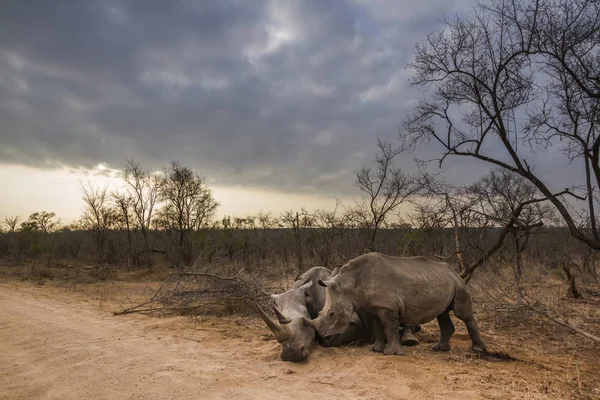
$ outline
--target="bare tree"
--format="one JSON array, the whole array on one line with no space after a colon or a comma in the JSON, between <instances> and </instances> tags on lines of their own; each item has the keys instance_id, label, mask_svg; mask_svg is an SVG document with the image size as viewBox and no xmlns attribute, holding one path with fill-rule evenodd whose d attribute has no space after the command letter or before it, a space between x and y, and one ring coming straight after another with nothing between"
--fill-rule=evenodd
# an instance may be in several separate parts
<instances>
[{"instance_id":1,"label":"bare tree","mask_svg":"<svg viewBox=\"0 0 600 400\"><path fill-rule=\"evenodd\" d=\"M401 217L409 231L403 236L403 242L401 246L402 256L413 256L429 254L439 258L446 259L451 258L451 256L439 256L447 254L446 244L444 238L445 229L451 226L452 222L450 211L445 198L432 197L423 197L419 200L411 201L412 209ZM462 250L459 243L458 228L460 227L456 224L456 239L457 241L455 254L459 257L459 261L462 266Z\"/></svg>"},{"instance_id":2,"label":"bare tree","mask_svg":"<svg viewBox=\"0 0 600 400\"><path fill-rule=\"evenodd\" d=\"M280 226L293 229L295 247L297 268L298 273L304 272L304 242L306 237L305 232L306 230L314 225L314 221L310 213L308 213L303 207L300 212L287 211L280 216L279 221Z\"/></svg>"},{"instance_id":3,"label":"bare tree","mask_svg":"<svg viewBox=\"0 0 600 400\"><path fill-rule=\"evenodd\" d=\"M21 217L17 216L6 216L3 222L3 224L7 227L9 232L14 233L16 230L17 225Z\"/></svg>"},{"instance_id":4,"label":"bare tree","mask_svg":"<svg viewBox=\"0 0 600 400\"><path fill-rule=\"evenodd\" d=\"M535 228L540 226L552 216L553 207L543 203L545 199L533 185L520 175L497 168L470 186L454 186L441 180L435 176L422 171L419 179L423 196L413 202L413 212L408 215L412 225L426 229L452 227L454 234L455 254L458 260L460 275L467 280L475 270L501 249L507 236L512 235L517 261L516 275L523 270L521 256L527 244L529 236ZM452 256L443 256L439 258L447 259Z\"/></svg>"},{"instance_id":5,"label":"bare tree","mask_svg":"<svg viewBox=\"0 0 600 400\"><path fill-rule=\"evenodd\" d=\"M267 258L268 246L268 235L269 231L277 226L277 219L273 217L270 212L265 213L259 212L256 218L257 218L258 223L255 228L255 232L260 228L260 243L259 247L260 251L261 259L265 260Z\"/></svg>"},{"instance_id":6,"label":"bare tree","mask_svg":"<svg viewBox=\"0 0 600 400\"><path fill-rule=\"evenodd\" d=\"M132 195L125 193L113 192L112 197L115 204L116 220L116 224L119 229L125 230L127 237L127 264L130 265L132 253L132 229L133 223L132 218L134 201Z\"/></svg>"},{"instance_id":7,"label":"bare tree","mask_svg":"<svg viewBox=\"0 0 600 400\"><path fill-rule=\"evenodd\" d=\"M56 214L52 212L40 211L42 212L35 212L28 217L28 220L21 223L21 231L35 231L42 232L46 234L50 233L56 230L60 226L60 221L54 220Z\"/></svg>"},{"instance_id":8,"label":"bare tree","mask_svg":"<svg viewBox=\"0 0 600 400\"><path fill-rule=\"evenodd\" d=\"M100 261L103 262L107 259L107 240L109 232L114 227L118 217L117 211L110 203L110 196L107 188L102 189L94 188L88 181L86 186L83 182L79 182L84 204L84 208L83 213L79 221L81 227L91 233L98 250Z\"/></svg>"},{"instance_id":9,"label":"bare tree","mask_svg":"<svg viewBox=\"0 0 600 400\"><path fill-rule=\"evenodd\" d=\"M419 176L419 185L422 189L422 197L435 205L429 210L423 209L421 204L421 213L429 211L430 217L427 218L431 221L421 221L429 224L433 223L439 226L451 226L454 234L454 255L456 255L459 265L459 270L463 271L466 267L464 257L466 246L474 244L462 237L465 233L465 229L476 224L481 229L485 229L488 224L478 216L473 218L473 214L469 212L478 200L466 194L464 187L453 185L438 178L438 175L432 175L421 169ZM479 241L485 241L484 235L478 234Z\"/></svg>"},{"instance_id":10,"label":"bare tree","mask_svg":"<svg viewBox=\"0 0 600 400\"><path fill-rule=\"evenodd\" d=\"M413 86L427 88L429 97L418 104L406 120L401 135L405 149L413 149L421 143L434 141L444 149L440 164L450 155L475 158L521 175L532 183L556 208L573 236L596 249L600 249L600 237L596 221L600 183L600 138L598 129L600 122L600 2L584 0L493 0L491 5L478 5L471 20L458 18L447 24L447 29L430 35L425 42L417 45L414 61L409 65L417 72L411 80ZM556 191L551 188L557 186L549 177L542 177L527 160L530 150L541 151L554 144L559 144L567 162L576 162L586 170L581 185ZM586 214L581 216L591 220L590 229L582 229L578 223L579 214L570 208L567 199L573 202L585 202Z\"/></svg>"},{"instance_id":11,"label":"bare tree","mask_svg":"<svg viewBox=\"0 0 600 400\"><path fill-rule=\"evenodd\" d=\"M312 214L314 224L314 228L311 233L309 244L313 253L319 257L319 265L329 268L334 265L336 242L344 235L348 228L345 219L338 212L341 202L336 199L336 204L333 210L329 211L320 209L315 210Z\"/></svg>"},{"instance_id":12,"label":"bare tree","mask_svg":"<svg viewBox=\"0 0 600 400\"><path fill-rule=\"evenodd\" d=\"M192 262L192 255L191 242L189 236L192 231L205 227L211 222L218 204L213 198L211 190L207 186L203 177L176 162L171 162L160 182L159 197L165 203L162 209L158 212L157 217L163 227L177 232L177 243L180 257L188 264Z\"/></svg>"},{"instance_id":13,"label":"bare tree","mask_svg":"<svg viewBox=\"0 0 600 400\"><path fill-rule=\"evenodd\" d=\"M469 191L480 199L479 204L483 205L481 212L493 220L498 225L509 227L509 231L512 241L515 257L515 277L520 280L524 270L522 256L534 228L539 227L553 218L554 210L550 205L544 202L536 187L523 177L510 171L501 169L494 169L469 188Z\"/></svg>"},{"instance_id":14,"label":"bare tree","mask_svg":"<svg viewBox=\"0 0 600 400\"><path fill-rule=\"evenodd\" d=\"M133 202L133 217L137 228L141 231L144 242L144 252L149 256L150 252L149 233L151 226L153 213L159 194L158 192L160 181L159 177L154 174L148 169L144 169L139 163L129 159L126 163L124 178L128 192ZM147 259L151 264L151 258Z\"/></svg>"},{"instance_id":15,"label":"bare tree","mask_svg":"<svg viewBox=\"0 0 600 400\"><path fill-rule=\"evenodd\" d=\"M368 250L374 251L376 238L379 228L386 223L386 218L403 202L418 191L419 187L413 177L393 165L394 158L402 152L400 148L393 147L390 142L378 139L377 144L379 151L375 158L376 170L363 166L356 174L355 185L368 196L369 223L370 233L367 245Z\"/></svg>"}]
</instances>

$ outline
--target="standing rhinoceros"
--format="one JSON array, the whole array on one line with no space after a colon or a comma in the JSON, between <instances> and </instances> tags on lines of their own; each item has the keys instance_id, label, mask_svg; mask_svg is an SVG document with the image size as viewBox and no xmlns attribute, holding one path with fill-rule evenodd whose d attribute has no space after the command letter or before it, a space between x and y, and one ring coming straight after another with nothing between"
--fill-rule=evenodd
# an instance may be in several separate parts
<instances>
[{"instance_id":1,"label":"standing rhinoceros","mask_svg":"<svg viewBox=\"0 0 600 400\"><path fill-rule=\"evenodd\" d=\"M472 350L481 352L486 350L486 345L480 334L472 309L471 295L464 281L445 263L433 261L423 257L395 257L373 252L352 259L342 267L337 275L328 280L317 282L326 288L326 301L323 309L315 320L306 320L321 336L328 337L341 333L346 329L355 313L360 313L370 319L366 322L374 329L376 339L372 349L388 355L395 354L402 354L398 330L400 322L413 325L426 323L437 317L441 333L439 342L433 346L433 350L446 351L450 349L449 340L454 332L454 327L449 314L450 310L465 323L472 341Z\"/></svg>"}]
</instances>

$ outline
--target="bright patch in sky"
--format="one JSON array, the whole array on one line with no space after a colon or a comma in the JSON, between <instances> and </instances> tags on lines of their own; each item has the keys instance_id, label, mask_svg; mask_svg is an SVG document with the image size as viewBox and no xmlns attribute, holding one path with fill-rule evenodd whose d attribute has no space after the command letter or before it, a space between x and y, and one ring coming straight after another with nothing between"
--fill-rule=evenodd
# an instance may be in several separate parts
<instances>
[{"instance_id":1,"label":"bright patch in sky","mask_svg":"<svg viewBox=\"0 0 600 400\"><path fill-rule=\"evenodd\" d=\"M3 189L3 194L0 198L0 220L7 216L19 215L24 219L35 211L55 212L64 224L71 223L79 217L83 209L83 203L81 199L80 182L85 184L89 181L93 187L104 188L114 191L123 188L124 184L118 176L118 172L99 163L93 171L53 170L41 170L28 167L9 165L0 165L0 185ZM242 217L256 214L261 211L270 212L275 216L290 210L300 210L301 206L311 211L318 208L332 210L335 205L335 198L331 196L306 195L239 187L222 187L210 185L215 198L220 204L217 213L217 218L227 215ZM353 204L350 199L342 199L347 206Z\"/></svg>"}]
</instances>

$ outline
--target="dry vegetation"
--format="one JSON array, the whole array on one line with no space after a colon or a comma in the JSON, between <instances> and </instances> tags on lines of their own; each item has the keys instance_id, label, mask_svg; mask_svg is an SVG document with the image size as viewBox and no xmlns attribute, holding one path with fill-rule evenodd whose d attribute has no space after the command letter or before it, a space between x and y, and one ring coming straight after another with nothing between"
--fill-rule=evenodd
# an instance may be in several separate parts
<instances>
[{"instance_id":1,"label":"dry vegetation","mask_svg":"<svg viewBox=\"0 0 600 400\"><path fill-rule=\"evenodd\" d=\"M367 347L331 349L316 348L305 363L286 363L279 360L279 346L263 323L243 300L231 300L214 303L211 297L202 299L202 285L193 286L197 303L194 308L156 310L150 313L116 316L111 314L143 303L155 294L173 272L171 268L155 267L153 271L112 269L109 276L98 276L96 268L81 266L34 266L28 263L2 266L2 311L15 313L3 320L11 322L12 335L3 331L2 336L25 335L11 319L20 316L29 320L24 326L34 335L37 316L25 307L30 296L36 299L35 309L43 310L52 321L39 321L46 326L44 352L60 351L68 361L69 349L59 347L72 333L53 326L55 312L67 327L92 325L99 329L104 326L101 343L88 349L90 360L97 356L94 351L101 352L103 361L115 351L114 361L104 363L94 376L79 376L78 380L112 376L114 369L125 363L133 375L119 388L110 387L118 394L131 389L130 385L147 376L136 393L158 399L167 386L185 398L191 393L202 393L209 397L243 394L251 398L269 398L283 394L302 398L303 388L311 384L311 392L347 398L445 398L517 398L594 399L600 397L600 380L597 375L600 345L502 296L513 293L506 282L514 282L512 268L480 269L471 282L482 332L490 347L488 355L480 358L470 352L468 335L462 324L455 322L458 329L453 340L453 350L446 355L429 351L439 334L436 322L426 324L418 335L421 345L407 349L404 357L386 357L370 352ZM589 294L585 300L567 297L568 284L558 271L527 262L528 269L520 283L541 304L587 332L600 332L600 297ZM14 398L30 398L35 387L45 385L13 371L3 378L3 387L13 387ZM56 376L57 382L71 388L63 396L92 396L67 376ZM121 346L156 351L151 362ZM284 281L272 275L273 291L283 290ZM117 324L126 334L116 334L107 327ZM169 378L154 379L170 366ZM195 374L201 364L203 379L198 381ZM47 366L45 357L38 357L36 362ZM74 344L81 342L82 338L71 338ZM19 352L20 365L27 365ZM7 349L8 360L14 355ZM99 397L106 398L107 388ZM86 338L84 343L97 343ZM181 360L184 355L192 361ZM285 381L285 389L278 387ZM596 288L588 284L589 291Z\"/></svg>"},{"instance_id":2,"label":"dry vegetation","mask_svg":"<svg viewBox=\"0 0 600 400\"><path fill-rule=\"evenodd\" d=\"M425 173L409 176L394 168L391 160L399 153L382 141L374 171L366 168L357 173L357 184L366 194L365 201L348 208L338 203L334 210L290 211L279 216L267 214L213 221L215 203L201 178L175 163L162 175L152 175L133 162L128 165L141 176L132 179L133 190L110 194L87 186L81 190L87 207L79 223L61 227L52 213L35 213L19 226L17 218L6 218L6 232L0 234L0 273L6 289L15 288L22 294L32 291L41 299L59 299L100 309L104 314L79 321L76 307L65 310L60 303L53 303L64 323L51 332L45 327L31 327L16 315L12 327L20 335L30 335L33 347L39 334L69 336L64 328L90 323L106 327L106 337L117 337L110 326L126 329L128 318L139 321L139 312L151 317L142 326L156 317L171 317L161 324L161 339L191 341L199 363L226 363L230 377L214 373L204 388L207 396L246 387L259 393L256 398L273 397L263 379L287 380L288 394L297 396L306 385L323 385L346 398L385 397L538 398L592 399L600 397L600 381L595 372L600 351L600 293L596 263L597 251L571 235L533 185L517 174L496 169L471 186L456 187ZM460 323L450 354L435 354L428 349L440 333L435 322L426 325L420 334L421 344L396 361L369 352L366 347L341 349L315 349L307 362L285 368L278 359L278 346L246 300L269 302L268 294L285 291L300 273L317 264L331 268L371 249L390 255L422 255L449 262L473 288L476 312L490 352L478 359L468 351L467 335ZM185 362L176 377L188 386L196 367ZM160 349L165 363L178 366L177 351ZM4 298L5 311L22 300L17 293ZM131 327L133 336L144 337L143 347L155 346L138 327ZM28 320L38 318L33 308L21 307L18 313ZM151 375L155 372L132 354L137 369ZM30 387L17 375L7 374L14 387ZM409 214L394 215L402 202L412 202ZM263 375L247 372L267 360ZM203 353L218 348L225 359ZM104 318L113 312L122 322L110 322ZM371 379L363 384L346 385L347 380L364 382L365 373ZM61 353L66 349L50 346L47 351ZM111 344L93 350L104 354ZM23 399L32 394L24 390Z\"/></svg>"},{"instance_id":3,"label":"dry vegetation","mask_svg":"<svg viewBox=\"0 0 600 400\"><path fill-rule=\"evenodd\" d=\"M291 210L278 216L267 213L243 217L227 216L215 221L217 205L202 176L173 161L159 174L129 160L123 172L123 187L113 194L81 182L85 210L76 223L62 227L53 213L37 212L24 219L6 216L0 236L0 275L5 293L0 294L3 316L11 325L0 332L7 340L9 357L36 365L36 358L19 353L18 336L49 357L70 349L60 334L77 341L92 333L76 327L91 323L111 339L123 339L124 347L113 342L95 347L81 357L86 359L113 346L119 351L109 360L118 363L119 352L132 360L126 371L152 377L159 371L174 384L166 387L156 379L135 381L155 398L176 393L183 398L200 393L207 397L228 396L313 398L315 391L334 398L525 398L600 399L600 291L596 261L600 247L598 212L600 193L599 76L600 4L586 0L526 1L493 1L477 8L473 16L448 22L446 32L432 34L416 48L412 85L427 89L430 97L418 103L400 131L401 146L380 140L373 165L357 171L355 184L365 198L352 206L337 204L334 210ZM285 291L300 273L317 264L331 268L372 249L392 255L420 255L447 261L472 287L476 313L490 352L479 358L468 351L467 336L461 323L453 340L455 347L447 354L432 353L428 347L438 336L436 323L426 324L420 334L421 344L408 350L406 357L383 357L364 348L316 349L305 363L278 362L278 346L246 300L268 301L268 293ZM419 162L419 172L412 175L393 166L397 156L432 142L442 146L439 165L452 156L475 158L496 168L473 184L455 186L427 172L427 163ZM560 186L528 163L527 154L544 151L557 144L561 163L577 165L585 176ZM24 399L35 396L24 369L0 370L1 379ZM158 353L159 360L178 372L167 373L130 350L137 347ZM58 375L55 380L74 387L83 398L93 392ZM53 325L52 318L36 310L38 306L63 322ZM398 215L401 204L410 204L410 212ZM117 395L128 386L121 382L113 390ZM48 335L49 342L40 346L38 335ZM81 382L93 382L94 376L81 376Z\"/></svg>"},{"instance_id":4,"label":"dry vegetation","mask_svg":"<svg viewBox=\"0 0 600 400\"><path fill-rule=\"evenodd\" d=\"M562 268L552 259L546 262L542 254L552 254L550 249L562 243L573 252L572 260L583 260L581 250L564 229L548 229L533 236L523 256L524 272L516 278L511 247L505 246L473 274L470 283L474 294L476 311L484 337L490 346L488 355L480 359L468 351L468 335L459 322L452 352L445 355L429 351L439 333L436 323L426 324L418 335L422 344L406 351L407 355L398 361L369 352L366 347L338 349L315 349L306 363L292 364L279 361L279 346L244 298L266 299L265 293L285 291L297 274L297 262L290 253L286 263L285 250L270 243L286 243L294 253L294 230L269 230L267 256L264 260L258 247L253 246L249 256L242 250L249 245L242 238L253 237L252 231L233 230L228 233L237 239L235 248L223 243L210 262L184 267L172 266L166 254L155 254L152 267L93 263L93 243L84 232L69 232L82 243L78 256L61 258L51 253L41 255L35 260L8 258L1 263L2 286L10 292L33 293L40 299L53 299L71 304L69 311L77 324L78 310L97 309L105 319L114 312L149 310L144 317L133 315L111 316L125 324L133 317L144 326L156 325L160 341L188 342L198 362L228 365L225 371L237 377L234 382L221 374L221 384L208 383L204 386L207 396L244 390L257 390L255 398L271 398L274 392L269 379L285 380L289 386L285 391L290 395L300 393L302 385L312 385L326 395L334 388L347 398L382 398L403 397L429 398L436 394L446 398L532 398L591 399L600 397L600 383L596 371L600 354L600 345L534 311L530 305L597 337L600 332L600 297L596 277L578 261L572 270L583 299L569 296L569 281ZM421 232L406 228L380 231L378 244L405 249L407 240L414 242ZM232 353L223 358L200 359L203 349L224 349ZM436 242L454 243L454 229L438 231ZM306 268L321 262L308 250L304 257ZM371 381L352 386L346 380L362 379L367 368ZM183 361L180 374L191 373L196 367ZM60 240L62 233L58 232L43 237L49 241ZM131 333L145 338L149 328L138 331L132 327ZM263 376L246 371L261 366ZM397 380L394 385L385 383L389 374ZM489 234L489 240L494 241L500 228ZM223 230L206 231L223 238ZM358 231L348 230L347 235L361 237ZM180 350L162 350L175 357ZM458 268L458 260L454 257L449 261ZM207 373L207 382L217 377ZM426 248L427 242L419 242L420 248ZM317 234L307 229L305 235ZM138 371L149 369L140 365ZM176 374L184 383L186 378Z\"/></svg>"}]
</instances>

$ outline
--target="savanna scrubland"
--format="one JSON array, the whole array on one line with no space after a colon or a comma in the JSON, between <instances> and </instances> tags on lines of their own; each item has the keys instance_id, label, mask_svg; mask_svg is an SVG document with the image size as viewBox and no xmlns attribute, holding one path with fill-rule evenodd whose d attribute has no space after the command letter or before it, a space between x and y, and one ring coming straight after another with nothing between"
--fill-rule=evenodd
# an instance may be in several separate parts
<instances>
[{"instance_id":1,"label":"savanna scrubland","mask_svg":"<svg viewBox=\"0 0 600 400\"><path fill-rule=\"evenodd\" d=\"M3 384L12 398L49 397L120 397L127 391L146 398L163 398L174 393L181 398L199 393L215 398L239 395L249 398L272 398L281 395L307 398L316 392L332 397L365 398L595 398L600 394L597 373L600 291L596 266L596 251L571 236L567 228L553 223L556 219L551 207L526 208L526 219L513 220L509 204L500 193L492 194L495 184L510 182L509 188L533 189L515 176L496 171L471 187L456 188L445 185L448 196L423 195L432 178L410 176L410 184L420 188L401 201L413 203L399 218L389 212L376 229L368 222L369 212L360 204L347 207L340 203L335 210L293 211L277 216L266 214L242 218L226 217L207 226L185 230L160 226L156 218L145 233L137 226L135 208L130 209L129 229L109 195L94 214L95 201L89 201L81 221L68 227L54 225L55 217L36 223L35 218L52 214L39 212L14 231L0 234L3 321L9 321L2 332L4 351L16 363L5 371ZM270 311L268 294L285 292L300 273L318 264L331 268L371 249L394 255L421 255L448 262L470 283L477 318L489 351L484 355L472 354L465 326L455 319L456 331L449 354L429 350L439 337L437 322L426 323L417 335L420 345L405 348L405 356L386 356L369 351L368 345L326 349L315 345L308 359L296 364L280 360L280 346L247 299L256 300ZM106 226L89 215L112 215L114 225ZM155 214L160 215L165 206L158 194ZM45 370L72 372L47 377ZM92 385L100 377L108 386ZM374 205L384 203L385 197L375 198ZM75 371L69 365L85 366ZM24 356L23 345L30 349Z\"/></svg>"},{"instance_id":2,"label":"savanna scrubland","mask_svg":"<svg viewBox=\"0 0 600 400\"><path fill-rule=\"evenodd\" d=\"M429 97L419 102L403 122L397 141L379 140L374 163L355 172L355 185L363 201L321 210L291 210L280 215L226 216L216 220L218 205L202 176L174 161L157 173L132 160L125 162L122 188L113 191L80 183L85 208L79 221L64 226L52 212L41 211L26 218L6 216L0 238L2 337L2 352L10 362L2 364L0 383L9 398L54 397L121 398L126 394L146 398L179 397L313 398L315 394L344 398L531 398L600 399L600 380L597 373L600 350L600 289L597 266L600 237L597 215L600 181L599 90L600 6L595 1L493 1L476 9L474 15L447 21L446 32L434 33L415 47L411 85L428 90ZM306 361L291 364L279 360L279 346L248 300L268 305L270 293L285 292L299 274L316 265L332 268L368 251L407 256L420 255L449 263L469 285L482 334L489 347L485 355L472 354L464 326L458 322L451 352L435 353L430 350L439 333L436 322L424 324L417 347L406 348L406 355L385 357L360 346L314 349ZM395 161L423 147L436 145L439 166L449 157L473 157L492 169L477 181L463 186L444 181L430 162L418 161L413 173L396 168ZM558 164L579 164L581 175L568 182L556 182L533 164L530 154L543 152L554 146Z\"/></svg>"}]
</instances>

